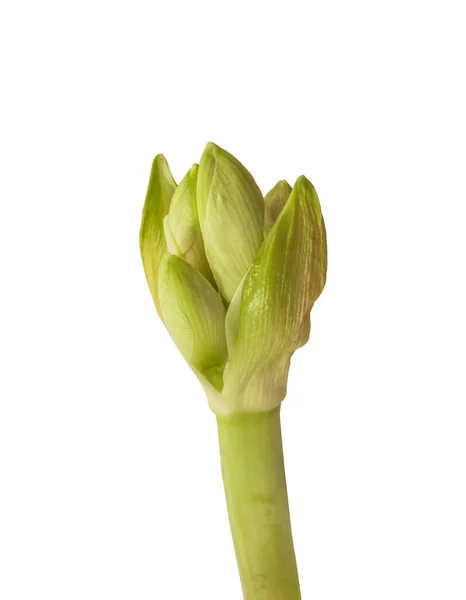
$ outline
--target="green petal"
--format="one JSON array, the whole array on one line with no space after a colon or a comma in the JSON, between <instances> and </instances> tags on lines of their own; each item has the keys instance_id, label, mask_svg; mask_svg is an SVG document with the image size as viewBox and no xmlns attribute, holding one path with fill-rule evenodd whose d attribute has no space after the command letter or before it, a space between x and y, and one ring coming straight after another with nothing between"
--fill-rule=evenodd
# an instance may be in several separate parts
<instances>
[{"instance_id":1,"label":"green petal","mask_svg":"<svg viewBox=\"0 0 466 600\"><path fill-rule=\"evenodd\" d=\"M202 155L199 167L197 194L197 207L207 258L219 289L226 301L230 302L242 278L250 266L263 240L264 216L264 204L261 192L251 175L240 162L230 154L210 142Z\"/></svg>"},{"instance_id":2,"label":"green petal","mask_svg":"<svg viewBox=\"0 0 466 600\"><path fill-rule=\"evenodd\" d=\"M284 207L291 193L292 189L288 182L285 180L281 180L264 196L265 210L265 234L267 235L273 225Z\"/></svg>"},{"instance_id":3,"label":"green petal","mask_svg":"<svg viewBox=\"0 0 466 600\"><path fill-rule=\"evenodd\" d=\"M223 384L222 376L227 354L225 334L225 309L220 295L207 280L188 263L179 257L166 253L160 266L159 277L159 296L162 318L172 338L185 359L195 372L199 373L218 391Z\"/></svg>"},{"instance_id":4,"label":"green petal","mask_svg":"<svg viewBox=\"0 0 466 600\"><path fill-rule=\"evenodd\" d=\"M198 166L196 163L182 180L174 193L171 202L169 212L164 221L164 228L168 251L184 259L214 284L214 280L206 256L197 213L196 196Z\"/></svg>"},{"instance_id":5,"label":"green petal","mask_svg":"<svg viewBox=\"0 0 466 600\"><path fill-rule=\"evenodd\" d=\"M164 156L160 154L153 161L147 193L143 210L140 232L140 249L146 278L157 310L160 315L160 307L158 297L158 272L161 259L166 247L163 225L164 217L168 212L171 199L176 188L176 184L173 178L166 160Z\"/></svg>"},{"instance_id":6,"label":"green petal","mask_svg":"<svg viewBox=\"0 0 466 600\"><path fill-rule=\"evenodd\" d=\"M245 280L241 298L240 314L236 339L225 373L225 383L222 394L233 410L257 411L270 409L278 405L285 396L290 357L296 349L305 343L309 335L309 311L325 285L327 260L325 228L317 195L311 183L303 176L298 179L286 204L261 248Z\"/></svg>"}]
</instances>

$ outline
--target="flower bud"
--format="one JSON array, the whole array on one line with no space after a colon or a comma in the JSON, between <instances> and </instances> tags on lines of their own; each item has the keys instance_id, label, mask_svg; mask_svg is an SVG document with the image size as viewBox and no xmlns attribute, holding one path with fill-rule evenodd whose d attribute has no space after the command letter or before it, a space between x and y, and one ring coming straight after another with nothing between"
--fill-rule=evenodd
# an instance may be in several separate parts
<instances>
[{"instance_id":1,"label":"flower bud","mask_svg":"<svg viewBox=\"0 0 466 600\"><path fill-rule=\"evenodd\" d=\"M176 184L173 178L164 155L158 154L153 162L144 206L140 231L140 250L146 277L157 310L160 315L160 308L158 298L158 274L159 266L162 256L166 249L166 245L163 227L163 219L168 212L171 199L176 188Z\"/></svg>"},{"instance_id":2,"label":"flower bud","mask_svg":"<svg viewBox=\"0 0 466 600\"><path fill-rule=\"evenodd\" d=\"M225 309L220 295L207 280L186 261L166 252L160 266L159 279L159 298L162 318L168 331L184 358L202 381L202 377L217 390L221 390L223 383L222 375L227 357L225 333Z\"/></svg>"},{"instance_id":3,"label":"flower bud","mask_svg":"<svg viewBox=\"0 0 466 600\"><path fill-rule=\"evenodd\" d=\"M167 249L171 253L185 259L191 265L214 284L214 280L205 254L204 246L197 213L196 196L198 166L196 163L185 176L173 194L168 215L164 218L164 227Z\"/></svg>"},{"instance_id":4,"label":"flower bud","mask_svg":"<svg viewBox=\"0 0 466 600\"><path fill-rule=\"evenodd\" d=\"M230 154L214 144L208 143L200 160L198 177L197 198L198 216L203 237L206 255L218 288L226 301L230 302L241 280L253 261L263 240L264 218L264 202L260 191L252 176L241 163Z\"/></svg>"}]
</instances>

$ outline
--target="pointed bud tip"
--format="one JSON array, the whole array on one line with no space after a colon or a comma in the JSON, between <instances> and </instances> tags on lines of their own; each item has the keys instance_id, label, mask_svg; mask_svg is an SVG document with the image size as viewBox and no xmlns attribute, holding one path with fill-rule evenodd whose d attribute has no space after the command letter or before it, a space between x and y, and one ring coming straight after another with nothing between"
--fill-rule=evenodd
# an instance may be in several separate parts
<instances>
[{"instance_id":1,"label":"pointed bud tip","mask_svg":"<svg viewBox=\"0 0 466 600\"><path fill-rule=\"evenodd\" d=\"M309 181L305 175L300 175L297 179L295 183L295 188L296 186L309 187L314 188L313 184Z\"/></svg>"},{"instance_id":2,"label":"pointed bud tip","mask_svg":"<svg viewBox=\"0 0 466 600\"><path fill-rule=\"evenodd\" d=\"M153 160L153 166L157 165L158 166L167 165L168 163L166 157L162 154L157 154Z\"/></svg>"},{"instance_id":3,"label":"pointed bud tip","mask_svg":"<svg viewBox=\"0 0 466 600\"><path fill-rule=\"evenodd\" d=\"M152 162L151 173L154 174L158 173L167 181L172 185L176 187L176 183L171 172L168 162L166 158L163 154L157 154Z\"/></svg>"},{"instance_id":4,"label":"pointed bud tip","mask_svg":"<svg viewBox=\"0 0 466 600\"><path fill-rule=\"evenodd\" d=\"M307 179L304 175L300 175L296 181L293 189L293 193L295 193L295 197L305 199L307 198L307 200L313 208L316 217L321 220L322 218L322 212L320 203L318 195L316 190L314 186L309 179Z\"/></svg>"},{"instance_id":5,"label":"pointed bud tip","mask_svg":"<svg viewBox=\"0 0 466 600\"><path fill-rule=\"evenodd\" d=\"M197 176L198 171L199 167L200 166L196 163L194 163L190 169L189 171L189 175L192 177Z\"/></svg>"},{"instance_id":6,"label":"pointed bud tip","mask_svg":"<svg viewBox=\"0 0 466 600\"><path fill-rule=\"evenodd\" d=\"M218 145L213 142L208 142L201 157L201 161L205 160L208 158L214 161L218 161L220 159L225 158L229 160L237 161L237 159L230 153Z\"/></svg>"},{"instance_id":7,"label":"pointed bud tip","mask_svg":"<svg viewBox=\"0 0 466 600\"><path fill-rule=\"evenodd\" d=\"M315 187L307 177L302 175L297 178L293 190L297 194L302 194L309 195L318 203L318 196Z\"/></svg>"},{"instance_id":8,"label":"pointed bud tip","mask_svg":"<svg viewBox=\"0 0 466 600\"><path fill-rule=\"evenodd\" d=\"M212 152L212 153L219 150L223 150L218 145L213 142L208 142L205 147L204 152Z\"/></svg>"},{"instance_id":9,"label":"pointed bud tip","mask_svg":"<svg viewBox=\"0 0 466 600\"><path fill-rule=\"evenodd\" d=\"M211 160L215 159L216 154L220 149L216 144L212 142L208 142L205 147L202 154L200 162L201 164Z\"/></svg>"},{"instance_id":10,"label":"pointed bud tip","mask_svg":"<svg viewBox=\"0 0 466 600\"><path fill-rule=\"evenodd\" d=\"M288 181L284 179L279 181L278 182L273 189L275 191L286 191L288 194L291 193L292 188L288 182Z\"/></svg>"}]
</instances>

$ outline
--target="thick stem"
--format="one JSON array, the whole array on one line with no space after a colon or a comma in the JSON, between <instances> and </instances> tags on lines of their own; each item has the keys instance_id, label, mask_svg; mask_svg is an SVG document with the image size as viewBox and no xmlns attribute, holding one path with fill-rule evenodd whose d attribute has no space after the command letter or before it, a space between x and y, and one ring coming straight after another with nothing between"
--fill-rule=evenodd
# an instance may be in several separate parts
<instances>
[{"instance_id":1,"label":"thick stem","mask_svg":"<svg viewBox=\"0 0 466 600\"><path fill-rule=\"evenodd\" d=\"M279 408L263 413L251 413L217 418L223 477L230 523L243 592L244 600L297 600L301 599L290 521L283 457Z\"/></svg>"}]
</instances>

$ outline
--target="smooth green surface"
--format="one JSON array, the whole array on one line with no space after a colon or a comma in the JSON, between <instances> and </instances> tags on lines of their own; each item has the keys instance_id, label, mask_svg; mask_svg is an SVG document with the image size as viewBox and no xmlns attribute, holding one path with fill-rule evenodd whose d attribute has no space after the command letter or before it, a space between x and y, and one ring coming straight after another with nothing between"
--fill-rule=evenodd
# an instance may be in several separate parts
<instances>
[{"instance_id":1,"label":"smooth green surface","mask_svg":"<svg viewBox=\"0 0 466 600\"><path fill-rule=\"evenodd\" d=\"M290 521L283 458L279 408L265 413L253 413L217 418L223 477L230 523L242 585L244 600L297 600L301 599Z\"/></svg>"},{"instance_id":2,"label":"smooth green surface","mask_svg":"<svg viewBox=\"0 0 466 600\"><path fill-rule=\"evenodd\" d=\"M165 158L160 154L154 160L141 223L140 244L146 277L159 314L173 339L206 391L210 408L219 416L270 411L279 406L286 395L290 360L294 352L308 341L310 330L310 310L325 285L327 262L326 232L318 197L313 185L303 176L298 178L293 188L284 180L279 181L264 198L252 175L235 157L213 143L208 143L198 165L194 164L177 187Z\"/></svg>"}]
</instances>

